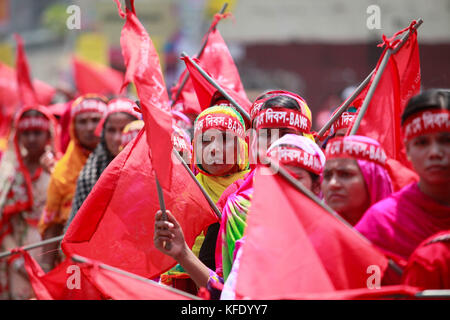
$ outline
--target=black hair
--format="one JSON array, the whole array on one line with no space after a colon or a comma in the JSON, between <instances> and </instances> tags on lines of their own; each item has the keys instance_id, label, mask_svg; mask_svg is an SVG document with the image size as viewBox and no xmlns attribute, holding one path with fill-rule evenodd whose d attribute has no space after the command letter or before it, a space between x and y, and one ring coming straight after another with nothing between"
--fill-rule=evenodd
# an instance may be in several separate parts
<instances>
[{"instance_id":1,"label":"black hair","mask_svg":"<svg viewBox=\"0 0 450 320\"><path fill-rule=\"evenodd\" d=\"M273 94L274 93L269 93L272 91L267 91L261 94L257 97L256 98L254 101L254 102L264 99L271 97Z\"/></svg>"},{"instance_id":2,"label":"black hair","mask_svg":"<svg viewBox=\"0 0 450 320\"><path fill-rule=\"evenodd\" d=\"M270 98L264 102L262 106L261 105L261 110L262 110L270 108L280 106L284 108L300 111L301 111L301 107L295 99L288 96L282 95L277 95L277 96Z\"/></svg>"},{"instance_id":3,"label":"black hair","mask_svg":"<svg viewBox=\"0 0 450 320\"><path fill-rule=\"evenodd\" d=\"M34 109L32 109L25 111L21 116L21 118L28 117L43 117L47 118L47 116L43 113L38 110Z\"/></svg>"},{"instance_id":4,"label":"black hair","mask_svg":"<svg viewBox=\"0 0 450 320\"><path fill-rule=\"evenodd\" d=\"M401 119L401 125L403 125L408 118L412 115L426 110L435 109L440 109L449 110L450 104L450 89L429 89L411 98L408 102L403 112Z\"/></svg>"}]
</instances>

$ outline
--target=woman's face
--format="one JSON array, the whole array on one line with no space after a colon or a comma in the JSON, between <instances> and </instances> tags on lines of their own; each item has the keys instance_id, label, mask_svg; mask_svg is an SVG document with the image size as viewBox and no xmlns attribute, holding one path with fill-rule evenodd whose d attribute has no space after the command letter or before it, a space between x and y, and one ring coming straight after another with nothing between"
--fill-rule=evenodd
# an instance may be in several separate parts
<instances>
[{"instance_id":1,"label":"woman's face","mask_svg":"<svg viewBox=\"0 0 450 320\"><path fill-rule=\"evenodd\" d=\"M226 132L215 129L210 129L198 136L195 145L197 157L197 160L201 165L205 171L215 176L222 176L231 173L238 163L238 141L236 136L229 132Z\"/></svg>"},{"instance_id":2,"label":"woman's face","mask_svg":"<svg viewBox=\"0 0 450 320\"><path fill-rule=\"evenodd\" d=\"M328 205L351 224L355 225L359 220L370 205L370 199L363 175L362 174L356 160L352 159L339 158L327 160L323 172L323 180L321 186L325 201Z\"/></svg>"},{"instance_id":3,"label":"woman's face","mask_svg":"<svg viewBox=\"0 0 450 320\"><path fill-rule=\"evenodd\" d=\"M432 185L435 184L450 183L450 132L441 132L439 133L432 133L419 136L411 139L406 145L407 154L415 170L420 177L420 179Z\"/></svg>"},{"instance_id":4,"label":"woman's face","mask_svg":"<svg viewBox=\"0 0 450 320\"><path fill-rule=\"evenodd\" d=\"M318 181L313 181L313 180L309 172L306 170L297 166L289 165L285 165L286 169L292 174L293 174L297 181L301 182L304 186L315 194L318 195L320 191L320 185Z\"/></svg>"},{"instance_id":5,"label":"woman's face","mask_svg":"<svg viewBox=\"0 0 450 320\"><path fill-rule=\"evenodd\" d=\"M50 138L50 134L48 131L38 130L26 130L20 132L18 138L19 144L23 146L27 151L27 157L38 159L45 151L45 147L48 143Z\"/></svg>"},{"instance_id":6,"label":"woman's face","mask_svg":"<svg viewBox=\"0 0 450 320\"><path fill-rule=\"evenodd\" d=\"M108 150L114 157L118 155L120 151L120 146L122 142L122 133L125 126L129 123L134 120L131 116L125 113L121 112L117 112L110 115L105 123L104 133L106 144Z\"/></svg>"},{"instance_id":7,"label":"woman's face","mask_svg":"<svg viewBox=\"0 0 450 320\"><path fill-rule=\"evenodd\" d=\"M99 141L99 137L95 136L95 130L102 117L102 114L98 112L84 112L75 116L74 122L75 126L75 133L81 145L89 150L94 150Z\"/></svg>"}]
</instances>

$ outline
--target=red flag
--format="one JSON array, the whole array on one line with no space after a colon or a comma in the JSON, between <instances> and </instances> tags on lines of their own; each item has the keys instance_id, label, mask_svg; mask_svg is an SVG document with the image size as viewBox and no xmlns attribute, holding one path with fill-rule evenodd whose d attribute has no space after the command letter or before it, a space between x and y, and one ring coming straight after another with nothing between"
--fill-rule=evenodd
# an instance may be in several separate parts
<instances>
[{"instance_id":1,"label":"red flag","mask_svg":"<svg viewBox=\"0 0 450 320\"><path fill-rule=\"evenodd\" d=\"M172 119L169 102L168 95L162 73L158 55L148 34L136 16L134 8L134 1L130 1L132 9L126 9L126 22L122 30L120 42L125 63L127 67L125 78L122 88L126 87L130 82L134 82L140 100L142 113L146 131L152 134L147 134L147 140L151 150L152 156L152 165L157 175L161 186L166 189L170 189L172 162L167 160L171 157L173 148L171 139L172 131ZM118 6L120 15L124 17L119 1L115 0Z\"/></svg>"},{"instance_id":2,"label":"red flag","mask_svg":"<svg viewBox=\"0 0 450 320\"><path fill-rule=\"evenodd\" d=\"M254 195L247 222L246 236L238 273L236 289L237 296L255 299L282 299L295 295L331 292L337 290L353 289L366 287L369 276L368 267L374 265L382 274L387 266L387 259L378 250L359 235L307 197L300 193L281 177L272 175L268 167L258 167L255 178Z\"/></svg>"},{"instance_id":3,"label":"red flag","mask_svg":"<svg viewBox=\"0 0 450 320\"><path fill-rule=\"evenodd\" d=\"M26 250L18 249L15 251L21 253L24 258L26 271L29 277L30 282L37 299L40 300L98 300L103 298L101 294L90 282L84 273L82 269L69 259L66 259L52 270L46 274L33 257L32 258Z\"/></svg>"},{"instance_id":4,"label":"red flag","mask_svg":"<svg viewBox=\"0 0 450 320\"><path fill-rule=\"evenodd\" d=\"M129 143L125 148L110 164L105 170L69 226L62 243L62 249L67 255L76 254L149 278L157 276L171 268L176 264L175 260L156 249L153 244L154 222L154 216L159 207L154 174L145 135L146 131L141 131L134 141ZM198 187L178 160L174 159L172 163L171 189L164 194L167 209L171 211L182 226L187 244L192 246L196 237L210 225L218 220Z\"/></svg>"},{"instance_id":5,"label":"red flag","mask_svg":"<svg viewBox=\"0 0 450 320\"><path fill-rule=\"evenodd\" d=\"M0 62L0 137L4 137L7 136L12 122L13 115L19 107L21 103L19 98L17 80L17 74L14 69ZM50 103L55 92L55 89L49 85L41 81L34 79L33 84L37 91L39 103L43 105L47 105Z\"/></svg>"},{"instance_id":6,"label":"red flag","mask_svg":"<svg viewBox=\"0 0 450 320\"><path fill-rule=\"evenodd\" d=\"M123 82L124 77L122 73L109 67L89 62L76 57L73 57L74 76L77 89L80 95L91 93L95 93L105 95L119 95Z\"/></svg>"},{"instance_id":7,"label":"red flag","mask_svg":"<svg viewBox=\"0 0 450 320\"><path fill-rule=\"evenodd\" d=\"M101 267L99 262L92 260L82 265L88 270L89 278L92 282L104 295L116 300L192 300L185 296L173 291L169 291L173 288L164 288L164 286L157 283L147 282L110 270Z\"/></svg>"},{"instance_id":8,"label":"red flag","mask_svg":"<svg viewBox=\"0 0 450 320\"><path fill-rule=\"evenodd\" d=\"M248 112L252 104L247 97L236 66L225 42L216 26L222 18L226 18L229 14L216 14L208 32L206 35L207 39L206 45L197 63L206 71L210 74L210 76ZM202 80L203 78L197 71L188 68L190 74L181 94L176 102L182 102L185 106L184 113L199 113L203 110L208 107L213 96L217 91L214 87L207 82ZM172 89L173 98L180 85L186 71L180 77L178 84ZM194 87L197 94L198 102L193 103ZM186 63L186 59L183 59Z\"/></svg>"},{"instance_id":9,"label":"red flag","mask_svg":"<svg viewBox=\"0 0 450 320\"><path fill-rule=\"evenodd\" d=\"M411 183L419 181L419 177L416 172L408 168L398 161L393 159L387 159L386 164L386 168L391 178L393 190L395 192L401 189L405 186Z\"/></svg>"},{"instance_id":10,"label":"red flag","mask_svg":"<svg viewBox=\"0 0 450 320\"><path fill-rule=\"evenodd\" d=\"M17 45L16 64L17 76L17 80L19 92L20 100L23 105L29 105L33 106L39 104L36 93L31 80L30 72L27 59L25 53L22 36L15 34L15 37Z\"/></svg>"},{"instance_id":11,"label":"red flag","mask_svg":"<svg viewBox=\"0 0 450 320\"><path fill-rule=\"evenodd\" d=\"M420 91L420 67L419 52L417 38L417 32L411 27L415 24L414 20L410 27L398 32L390 39L384 38L384 43L386 47L378 62L375 73L370 83L358 98L365 97L369 87L379 69L382 60L388 48L395 48L399 42L393 40L396 36L400 35L409 30L410 30L410 36L403 46L396 53L391 55L372 98L365 114L361 122L356 134L370 137L375 139L380 142L389 157L398 161L406 167L411 168L411 165L407 159L401 134L400 121L401 115L409 99Z\"/></svg>"},{"instance_id":12,"label":"red flag","mask_svg":"<svg viewBox=\"0 0 450 320\"><path fill-rule=\"evenodd\" d=\"M364 288L346 290L342 290L326 293L293 295L286 298L287 299L300 300L298 299L307 300L381 300L417 299L414 295L421 291L419 288L405 285L392 285L390 286L384 286L372 289Z\"/></svg>"},{"instance_id":13,"label":"red flag","mask_svg":"<svg viewBox=\"0 0 450 320\"><path fill-rule=\"evenodd\" d=\"M214 96L219 92L213 85L209 83L195 67L189 57L183 57L182 59L186 64L187 70L189 71L196 94L199 102L203 110L210 106ZM194 59L195 62L200 65L205 72L212 78L245 110L249 113L251 105L250 101L245 97L234 91L229 89L221 83L221 81L213 78L200 64L200 62L198 59Z\"/></svg>"}]
</instances>

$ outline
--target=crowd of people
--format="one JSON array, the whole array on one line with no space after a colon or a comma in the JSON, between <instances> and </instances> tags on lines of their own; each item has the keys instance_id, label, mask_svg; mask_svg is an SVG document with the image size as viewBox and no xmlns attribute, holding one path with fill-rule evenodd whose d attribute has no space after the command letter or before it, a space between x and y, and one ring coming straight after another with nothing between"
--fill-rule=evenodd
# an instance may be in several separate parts
<instances>
[{"instance_id":1,"label":"crowd of people","mask_svg":"<svg viewBox=\"0 0 450 320\"><path fill-rule=\"evenodd\" d=\"M345 110L341 107L335 110L341 114L322 134L312 131L313 115L305 99L296 93L279 89L262 92L252 103L248 101L249 110L241 109L230 95L218 90L207 98L191 85L191 94L197 95L199 106L174 104L169 108L159 63L154 52L146 56L150 39L136 17L131 5L127 5L127 19L121 39L124 59L128 69L125 84L134 80L141 102L124 95L106 97L97 93L82 94L66 102L63 112L56 112L38 103L21 103L16 112L0 146L0 252L13 252L6 258L0 258L0 299L33 299L35 294L24 257L31 256L46 274L56 269L67 258L60 248L61 236L70 233L84 236L93 229L92 220L80 218L97 214L83 209L103 210L90 205L97 190L106 191L105 185L121 175L106 174L118 162L133 157L132 148L138 144L145 131L154 176L141 175L140 179L156 179L157 171L154 161L164 159L164 152L151 146L167 129L163 123L170 113L171 140L175 154L179 154L192 178L220 219L206 226L192 218L180 223L172 212L176 205L171 202L166 211L144 212L152 217L153 243L138 243L145 253L152 252L174 263L151 280L196 295L213 299L242 299L237 292L238 276L244 267L245 247L253 241L248 235L252 219L260 214L261 203L271 205L256 191L262 168L270 168L274 174L283 169L282 177L299 187L298 204L304 209L305 195L324 208L353 235L358 234L376 249L377 254L391 260L396 272L386 268L381 280L382 285L403 285L421 289L450 289L450 89L425 89L403 103L394 124L403 143L395 149L405 151L408 163L389 157L381 140L352 133L362 106L350 102ZM203 207L180 191L178 201L191 204L188 209ZM231 71L231 55L211 50L207 53L225 56L224 70ZM151 123L150 106L165 116ZM28 251L30 256L16 254L19 248L41 243ZM133 164L145 171L144 159L135 157ZM129 199L127 206L140 206L144 199ZM184 57L192 82L195 77L188 58ZM216 17L209 32L221 41L214 32L220 17ZM158 199L162 196L141 191L138 195ZM196 233L185 240L186 229L203 231ZM169 139L160 138L166 149L172 150ZM334 241L317 235L316 241ZM283 220L283 212L271 212L276 216ZM119 243L101 249L114 250ZM241 84L236 69L235 81ZM266 248L262 245L257 251L263 253ZM216 65L217 57L208 57ZM149 60L132 60L144 56ZM141 48L134 41L142 40ZM284 190L272 190L281 195ZM329 252L338 258L340 253Z\"/></svg>"},{"instance_id":2,"label":"crowd of people","mask_svg":"<svg viewBox=\"0 0 450 320\"><path fill-rule=\"evenodd\" d=\"M387 157L381 145L375 140L368 137L348 134L348 129L358 111L351 107L334 123L324 142L316 143L314 134L311 130L312 114L305 100L295 93L280 90L265 92L255 100L252 106L250 123L229 103L223 100L214 102L197 116L193 124L185 115L174 111L172 140L175 148L196 174L196 178L222 213L222 219L200 234L191 249L184 240L183 230L168 208L165 217L160 210L155 217L154 245L162 252L174 258L178 264L154 280L194 294L203 287L208 289L213 299L233 299L242 246L246 238L247 215L259 213L251 210L255 169L267 156L281 165L295 178L380 249L404 268L401 278L384 277L383 284L407 284L427 289L450 289L450 133L449 122L450 90L433 89L425 91L410 99L402 115L401 123L407 156L419 178L395 192L386 164ZM62 117L57 119L43 106L24 107L15 117L7 149L1 152L0 176L1 250L6 251L64 234L106 167L145 126L135 102L125 97L109 98L90 93L71 101ZM2 299L31 299L33 291L24 268L23 259L17 255L0 261L0 292ZM31 254L47 273L63 258L57 242L30 250ZM269 120L275 112L285 112L286 116L276 122Z\"/></svg>"}]
</instances>

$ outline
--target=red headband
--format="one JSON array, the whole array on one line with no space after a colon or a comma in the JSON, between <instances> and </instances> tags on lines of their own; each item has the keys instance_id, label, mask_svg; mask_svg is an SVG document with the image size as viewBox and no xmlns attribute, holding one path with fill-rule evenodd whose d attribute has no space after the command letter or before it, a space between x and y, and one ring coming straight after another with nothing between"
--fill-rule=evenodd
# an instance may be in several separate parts
<instances>
[{"instance_id":1,"label":"red headband","mask_svg":"<svg viewBox=\"0 0 450 320\"><path fill-rule=\"evenodd\" d=\"M417 113L408 118L402 127L402 130L404 138L407 141L415 137L426 134L447 131L447 133L450 129L449 114L449 110L436 109L434 110L428 110Z\"/></svg>"},{"instance_id":2,"label":"red headband","mask_svg":"<svg viewBox=\"0 0 450 320\"><path fill-rule=\"evenodd\" d=\"M372 143L360 141L351 140L347 138L334 138L327 143L325 152L327 160L335 158L349 158L370 161L385 167L387 157L385 153L381 146Z\"/></svg>"},{"instance_id":3,"label":"red headband","mask_svg":"<svg viewBox=\"0 0 450 320\"><path fill-rule=\"evenodd\" d=\"M256 118L256 129L273 128L290 128L303 133L310 131L311 125L310 120L299 111L275 106L275 109L269 108L264 110L260 112Z\"/></svg>"},{"instance_id":4,"label":"red headband","mask_svg":"<svg viewBox=\"0 0 450 320\"><path fill-rule=\"evenodd\" d=\"M273 96L269 96L271 97L255 101L252 105L250 112L251 120L253 121L256 117L261 109L261 107L264 103L267 100Z\"/></svg>"},{"instance_id":5,"label":"red headband","mask_svg":"<svg viewBox=\"0 0 450 320\"><path fill-rule=\"evenodd\" d=\"M196 136L199 134L204 132L209 129L217 129L221 131L231 131L240 138L245 139L244 127L237 118L226 114L213 113L215 114L207 114L199 118L196 123L194 135Z\"/></svg>"},{"instance_id":6,"label":"red headband","mask_svg":"<svg viewBox=\"0 0 450 320\"><path fill-rule=\"evenodd\" d=\"M30 130L35 130L48 131L50 126L49 120L45 117L41 116L30 116L28 117L24 117L19 120L17 126L17 130L21 131Z\"/></svg>"},{"instance_id":7,"label":"red headband","mask_svg":"<svg viewBox=\"0 0 450 320\"><path fill-rule=\"evenodd\" d=\"M116 98L118 99L111 100L108 104L105 111L104 115L98 124L94 133L98 136L100 136L103 129L104 124L107 118L112 114L121 112L126 113L136 118L136 119L140 119L140 114L134 109L138 107L135 103L130 100L121 98Z\"/></svg>"},{"instance_id":8,"label":"red headband","mask_svg":"<svg viewBox=\"0 0 450 320\"><path fill-rule=\"evenodd\" d=\"M268 155L276 159L285 165L291 165L303 168L320 176L323 168L320 159L318 155L313 155L300 149L294 148L282 147L271 149Z\"/></svg>"},{"instance_id":9,"label":"red headband","mask_svg":"<svg viewBox=\"0 0 450 320\"><path fill-rule=\"evenodd\" d=\"M106 103L96 99L90 99L88 98L83 100L78 104L72 108L71 112L71 116L74 117L79 114L85 112L97 112L103 114L106 110L107 106Z\"/></svg>"},{"instance_id":10,"label":"red headband","mask_svg":"<svg viewBox=\"0 0 450 320\"><path fill-rule=\"evenodd\" d=\"M348 111L344 112L343 112L341 116L332 124L332 132L336 133L339 129L345 128L349 128L353 121L356 116L356 113L346 112Z\"/></svg>"}]
</instances>

